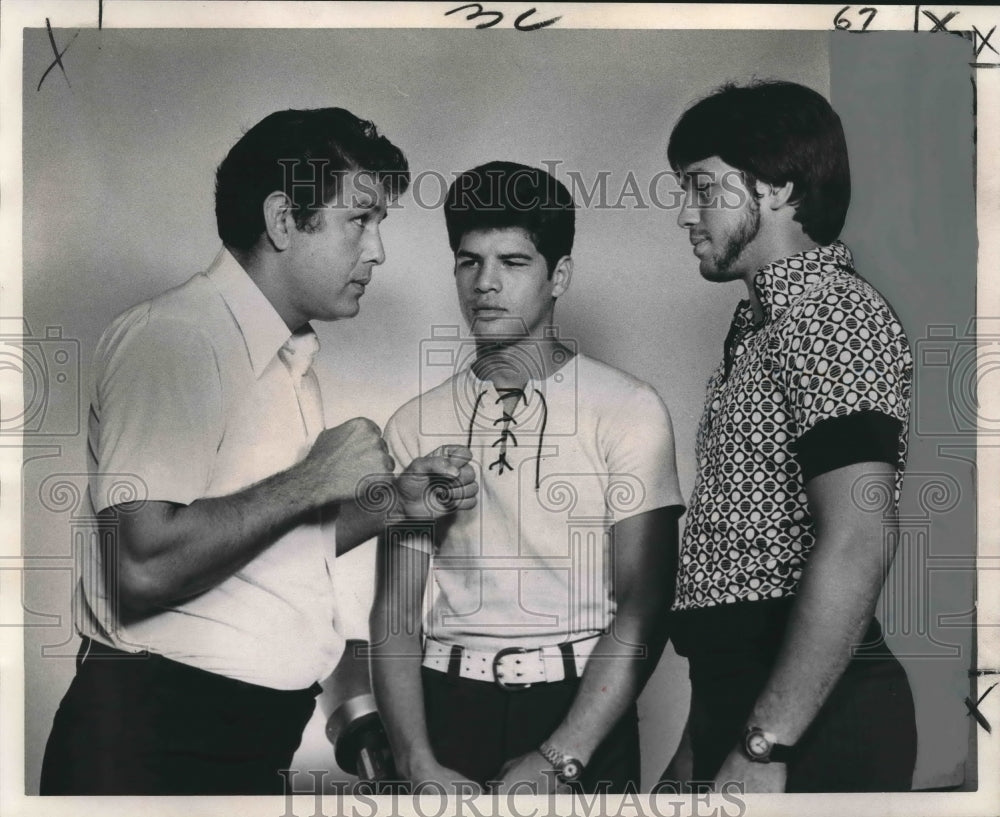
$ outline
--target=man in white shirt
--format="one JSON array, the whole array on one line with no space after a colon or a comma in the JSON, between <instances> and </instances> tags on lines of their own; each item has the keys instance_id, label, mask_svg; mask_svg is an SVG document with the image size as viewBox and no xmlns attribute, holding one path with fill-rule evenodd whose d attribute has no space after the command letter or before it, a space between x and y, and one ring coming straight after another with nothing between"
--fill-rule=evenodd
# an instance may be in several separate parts
<instances>
[{"instance_id":1,"label":"man in white shirt","mask_svg":"<svg viewBox=\"0 0 1000 817\"><path fill-rule=\"evenodd\" d=\"M321 397L311 364L319 343L308 321L353 318L375 266L384 261L380 230L387 202L407 189L409 175L404 155L369 123L340 108L276 111L246 132L221 164L216 177L216 215L223 248L207 272L118 316L97 345L89 423L90 501L102 520L100 544L89 544L75 606L77 628L83 639L76 676L57 713L43 763L41 794L245 794L282 792L282 778L315 705L319 682L334 669L342 652L332 580L335 556L377 533L383 521L354 502L359 481L394 468L376 425L363 417L324 431ZM402 496L411 496L440 461L430 458L411 465L401 478ZM459 474L450 466L440 478Z\"/></svg>"},{"instance_id":2,"label":"man in white shirt","mask_svg":"<svg viewBox=\"0 0 1000 817\"><path fill-rule=\"evenodd\" d=\"M635 700L666 644L665 619L671 602L681 500L669 414L653 388L629 375L581 354L560 339L552 320L555 301L568 291L573 269L574 204L567 188L543 170L507 162L492 162L460 175L450 188L445 210L459 301L474 340L453 350L455 374L401 408L387 424L385 436L394 457L408 461L444 444L466 449L479 482L478 503L432 525L402 525L380 542L380 571L372 620L373 686L401 774L414 783L498 782L545 791L554 776L558 786L620 791L639 784L638 733ZM430 610L421 622L425 588Z\"/></svg>"}]
</instances>

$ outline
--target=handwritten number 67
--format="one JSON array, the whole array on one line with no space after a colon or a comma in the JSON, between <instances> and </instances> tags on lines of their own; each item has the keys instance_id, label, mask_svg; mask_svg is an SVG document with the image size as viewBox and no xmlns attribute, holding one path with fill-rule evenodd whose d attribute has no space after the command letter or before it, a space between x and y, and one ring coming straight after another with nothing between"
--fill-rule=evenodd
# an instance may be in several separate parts
<instances>
[{"instance_id":1,"label":"handwritten number 67","mask_svg":"<svg viewBox=\"0 0 1000 817\"><path fill-rule=\"evenodd\" d=\"M843 6L834 18L834 24L837 29L844 30L848 30L852 28L852 23L846 14L851 8L851 6ZM861 27L860 31L865 31L870 25L877 14L877 9L870 7L864 7L859 10L858 14L863 16L867 15Z\"/></svg>"}]
</instances>

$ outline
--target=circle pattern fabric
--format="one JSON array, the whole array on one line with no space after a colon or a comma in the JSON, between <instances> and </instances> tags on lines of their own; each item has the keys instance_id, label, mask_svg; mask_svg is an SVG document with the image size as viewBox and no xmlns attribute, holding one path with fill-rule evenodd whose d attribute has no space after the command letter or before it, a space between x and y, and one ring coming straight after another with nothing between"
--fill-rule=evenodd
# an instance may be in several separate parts
<instances>
[{"instance_id":1,"label":"circle pattern fabric","mask_svg":"<svg viewBox=\"0 0 1000 817\"><path fill-rule=\"evenodd\" d=\"M783 259L762 269L753 283L764 310L764 321L755 326L749 301L740 302L733 319L722 363L709 381L706 401L697 436L698 469L682 543L675 610L781 597L794 594L815 536L799 464L795 456L795 441L822 420L874 410L901 421L894 500L898 503L904 465L912 381L912 358L903 327L883 297L854 271L851 253L841 242Z\"/></svg>"}]
</instances>

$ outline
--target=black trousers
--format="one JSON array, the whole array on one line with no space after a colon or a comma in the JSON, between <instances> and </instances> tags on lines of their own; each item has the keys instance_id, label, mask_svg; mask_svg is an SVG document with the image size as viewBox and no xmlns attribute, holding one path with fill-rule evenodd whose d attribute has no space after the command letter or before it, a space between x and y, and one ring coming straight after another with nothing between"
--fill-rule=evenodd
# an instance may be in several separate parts
<instances>
[{"instance_id":1,"label":"black trousers","mask_svg":"<svg viewBox=\"0 0 1000 817\"><path fill-rule=\"evenodd\" d=\"M879 792L910 791L916 756L916 734L913 701L905 672L895 658L851 664L802 738L797 742L797 758L788 764L787 792ZM712 780L731 749L740 744L743 727L768 675L764 674L693 684L690 729L694 759L694 779Z\"/></svg>"},{"instance_id":2,"label":"black trousers","mask_svg":"<svg viewBox=\"0 0 1000 817\"><path fill-rule=\"evenodd\" d=\"M861 646L805 733L796 744L797 757L788 764L786 792L868 792L910 791L917 749L914 703L905 670L887 647L878 622L873 619ZM740 745L748 718L772 671L789 616L791 600L781 599L733 604L673 614L675 646L680 654L688 656L692 695L689 725L696 781L712 780L731 750Z\"/></svg>"},{"instance_id":3,"label":"black trousers","mask_svg":"<svg viewBox=\"0 0 1000 817\"><path fill-rule=\"evenodd\" d=\"M547 739L566 715L579 687L579 679L537 684L522 690L505 690L492 683L449 676L439 671L422 668L426 720L432 748L438 762L483 785L500 777L499 771L507 761L533 751ZM582 791L590 793L602 790L621 793L630 783L633 791L639 787L640 763L637 709L634 702L602 742L588 764L579 786Z\"/></svg>"},{"instance_id":4,"label":"black trousers","mask_svg":"<svg viewBox=\"0 0 1000 817\"><path fill-rule=\"evenodd\" d=\"M224 677L151 654L136 657L85 639L77 659L77 672L56 713L43 760L40 789L41 795L106 795L283 794L284 780L277 770L288 769L321 687L292 691L277 690Z\"/></svg>"}]
</instances>

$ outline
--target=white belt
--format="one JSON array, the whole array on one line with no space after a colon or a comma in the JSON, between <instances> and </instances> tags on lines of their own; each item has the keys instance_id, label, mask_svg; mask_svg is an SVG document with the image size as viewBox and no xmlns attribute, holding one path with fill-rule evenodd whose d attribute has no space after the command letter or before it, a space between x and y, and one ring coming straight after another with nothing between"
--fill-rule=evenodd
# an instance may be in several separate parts
<instances>
[{"instance_id":1,"label":"white belt","mask_svg":"<svg viewBox=\"0 0 1000 817\"><path fill-rule=\"evenodd\" d=\"M576 641L534 648L511 647L498 650L473 650L458 646L447 645L429 638L425 640L423 666L433 670L464 678L495 683L506 689L524 688L536 683L549 683L580 677L589 657L601 636L595 636Z\"/></svg>"}]
</instances>

